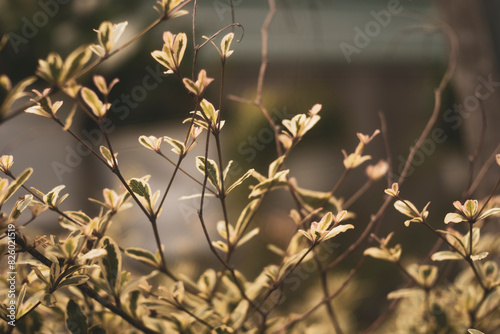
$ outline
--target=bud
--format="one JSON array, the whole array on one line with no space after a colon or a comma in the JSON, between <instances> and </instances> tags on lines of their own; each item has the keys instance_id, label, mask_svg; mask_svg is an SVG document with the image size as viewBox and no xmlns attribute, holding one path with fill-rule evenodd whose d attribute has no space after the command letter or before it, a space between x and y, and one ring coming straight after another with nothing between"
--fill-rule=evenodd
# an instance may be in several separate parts
<instances>
[{"instance_id":1,"label":"bud","mask_svg":"<svg viewBox=\"0 0 500 334\"><path fill-rule=\"evenodd\" d=\"M4 173L10 173L11 167L13 164L13 156L11 155L4 155L0 157L0 171Z\"/></svg>"},{"instance_id":2,"label":"bud","mask_svg":"<svg viewBox=\"0 0 500 334\"><path fill-rule=\"evenodd\" d=\"M366 171L367 176L373 181L376 181L383 177L387 172L389 167L387 162L383 160L381 160L375 165L371 165L367 166Z\"/></svg>"}]
</instances>

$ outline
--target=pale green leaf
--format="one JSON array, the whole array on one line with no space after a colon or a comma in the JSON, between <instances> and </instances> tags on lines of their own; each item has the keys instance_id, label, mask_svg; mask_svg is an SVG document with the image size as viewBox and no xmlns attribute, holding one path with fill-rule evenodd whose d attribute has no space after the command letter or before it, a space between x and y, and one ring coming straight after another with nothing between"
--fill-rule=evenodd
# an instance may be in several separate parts
<instances>
[{"instance_id":1,"label":"pale green leaf","mask_svg":"<svg viewBox=\"0 0 500 334\"><path fill-rule=\"evenodd\" d=\"M213 241L212 244L214 247L226 253L227 253L229 249L228 248L227 244L220 240L216 241Z\"/></svg>"},{"instance_id":2,"label":"pale green leaf","mask_svg":"<svg viewBox=\"0 0 500 334\"><path fill-rule=\"evenodd\" d=\"M163 136L164 140L169 143L172 147L172 151L177 154L179 155L183 155L186 150L185 146L181 141L174 139L171 138L167 136Z\"/></svg>"},{"instance_id":3,"label":"pale green leaf","mask_svg":"<svg viewBox=\"0 0 500 334\"><path fill-rule=\"evenodd\" d=\"M231 312L230 316L232 323L232 327L234 328L238 328L243 324L246 319L246 316L249 309L249 303L248 301L243 299L239 303L237 307Z\"/></svg>"},{"instance_id":4,"label":"pale green leaf","mask_svg":"<svg viewBox=\"0 0 500 334\"><path fill-rule=\"evenodd\" d=\"M474 329L468 329L468 332L471 334L486 334L478 330Z\"/></svg>"},{"instance_id":5,"label":"pale green leaf","mask_svg":"<svg viewBox=\"0 0 500 334\"><path fill-rule=\"evenodd\" d=\"M109 166L112 167L114 166L114 159L116 159L117 153L115 153L115 156L113 160L113 157L110 151L107 147L101 145L100 148L101 155L105 158Z\"/></svg>"},{"instance_id":6,"label":"pale green leaf","mask_svg":"<svg viewBox=\"0 0 500 334\"><path fill-rule=\"evenodd\" d=\"M434 261L454 260L460 260L464 258L459 254L455 252L449 251L441 251L433 254L431 258Z\"/></svg>"},{"instance_id":7,"label":"pale green leaf","mask_svg":"<svg viewBox=\"0 0 500 334\"><path fill-rule=\"evenodd\" d=\"M36 81L36 77L32 76L24 79L18 83L13 87L9 78L5 75L0 75L0 86L4 86L3 87L7 93L5 97L4 95L3 101L0 101L0 117L6 114L10 111L12 106L15 101L29 94L25 90L28 86L32 84Z\"/></svg>"},{"instance_id":8,"label":"pale green leaf","mask_svg":"<svg viewBox=\"0 0 500 334\"><path fill-rule=\"evenodd\" d=\"M326 234L324 238L322 238L322 241L325 241L334 237L341 233L342 233L350 229L354 229L354 226L351 224L346 224L344 225L339 225L333 228Z\"/></svg>"},{"instance_id":9,"label":"pale green leaf","mask_svg":"<svg viewBox=\"0 0 500 334\"><path fill-rule=\"evenodd\" d=\"M203 115L207 118L206 121L211 120L211 122L214 126L216 124L218 116L218 114L214 107L212 103L211 103L205 99L203 99L200 103L200 105L203 111Z\"/></svg>"},{"instance_id":10,"label":"pale green leaf","mask_svg":"<svg viewBox=\"0 0 500 334\"><path fill-rule=\"evenodd\" d=\"M76 243L74 238L69 238L65 241L64 246L64 248L65 254L67 258L72 258L73 256L73 254L76 249Z\"/></svg>"},{"instance_id":11,"label":"pale green leaf","mask_svg":"<svg viewBox=\"0 0 500 334\"><path fill-rule=\"evenodd\" d=\"M481 252L481 253L473 255L471 255L471 260L474 261L478 261L483 259L487 257L489 253L487 252Z\"/></svg>"},{"instance_id":12,"label":"pale green leaf","mask_svg":"<svg viewBox=\"0 0 500 334\"><path fill-rule=\"evenodd\" d=\"M221 43L221 51L222 55L224 58L228 58L233 52L234 51L230 50L231 43L234 37L234 33L230 33L226 35L225 35L222 40Z\"/></svg>"},{"instance_id":13,"label":"pale green leaf","mask_svg":"<svg viewBox=\"0 0 500 334\"><path fill-rule=\"evenodd\" d=\"M78 106L78 104L74 103L70 112L66 119L65 124L63 130L66 131L71 127L73 120L75 114Z\"/></svg>"},{"instance_id":14,"label":"pale green leaf","mask_svg":"<svg viewBox=\"0 0 500 334\"><path fill-rule=\"evenodd\" d=\"M129 22L126 21L113 25L111 34L108 45L105 46L109 46L109 50L111 50L113 46L115 46L128 24L128 23Z\"/></svg>"},{"instance_id":15,"label":"pale green leaf","mask_svg":"<svg viewBox=\"0 0 500 334\"><path fill-rule=\"evenodd\" d=\"M412 203L406 200L404 202L400 200L398 200L394 203L394 207L401 213L411 218L417 218L419 217L418 210Z\"/></svg>"},{"instance_id":16,"label":"pale green leaf","mask_svg":"<svg viewBox=\"0 0 500 334\"><path fill-rule=\"evenodd\" d=\"M106 110L105 106L94 91L84 86L81 90L81 95L86 104L90 107L93 113L96 117L101 118L105 116Z\"/></svg>"},{"instance_id":17,"label":"pale green leaf","mask_svg":"<svg viewBox=\"0 0 500 334\"><path fill-rule=\"evenodd\" d=\"M61 84L70 79L79 73L89 61L92 55L91 50L86 46L81 46L72 52L66 59L62 67L59 84Z\"/></svg>"},{"instance_id":18,"label":"pale green leaf","mask_svg":"<svg viewBox=\"0 0 500 334\"><path fill-rule=\"evenodd\" d=\"M172 291L172 295L174 299L175 300L179 303L182 304L184 297L185 291L184 284L182 281L178 281L173 284Z\"/></svg>"},{"instance_id":19,"label":"pale green leaf","mask_svg":"<svg viewBox=\"0 0 500 334\"><path fill-rule=\"evenodd\" d=\"M223 180L226 181L227 176L229 172L233 165L234 161L232 160L230 160L227 165L223 172Z\"/></svg>"},{"instance_id":20,"label":"pale green leaf","mask_svg":"<svg viewBox=\"0 0 500 334\"><path fill-rule=\"evenodd\" d=\"M108 93L108 90L106 81L104 77L100 75L94 75L93 78L94 85L97 87L100 92L104 95Z\"/></svg>"},{"instance_id":21,"label":"pale green leaf","mask_svg":"<svg viewBox=\"0 0 500 334\"><path fill-rule=\"evenodd\" d=\"M150 136L148 137L143 135L139 137L139 141L141 144L142 145L148 149L155 151L159 151L160 149L161 143L163 140L163 138L158 138L154 136Z\"/></svg>"},{"instance_id":22,"label":"pale green leaf","mask_svg":"<svg viewBox=\"0 0 500 334\"><path fill-rule=\"evenodd\" d=\"M38 68L36 74L46 81L51 84L59 85L64 80L61 80L61 72L63 64L62 57L58 54L53 52L48 55L46 60L40 59Z\"/></svg>"},{"instance_id":23,"label":"pale green leaf","mask_svg":"<svg viewBox=\"0 0 500 334\"><path fill-rule=\"evenodd\" d=\"M122 259L120 250L118 246L112 239L108 237L104 237L101 241L100 247L106 250L107 254L99 259L99 262L101 269L108 284L109 289L111 293L118 295L119 290L120 278L122 269Z\"/></svg>"},{"instance_id":24,"label":"pale green leaf","mask_svg":"<svg viewBox=\"0 0 500 334\"><path fill-rule=\"evenodd\" d=\"M198 87L193 81L188 78L183 78L182 80L185 88L193 94L197 96L201 94Z\"/></svg>"},{"instance_id":25,"label":"pale green leaf","mask_svg":"<svg viewBox=\"0 0 500 334\"><path fill-rule=\"evenodd\" d=\"M305 207L307 211L311 212L321 207L323 208L323 211L330 211L336 214L342 210L342 201L338 199L326 192L322 192L305 189L295 186L294 189L301 204ZM353 214L349 213L348 214L349 217L353 217Z\"/></svg>"},{"instance_id":26,"label":"pale green leaf","mask_svg":"<svg viewBox=\"0 0 500 334\"><path fill-rule=\"evenodd\" d=\"M44 109L38 105L27 108L25 111L27 113L35 114L37 115L49 118L52 118L52 114L48 112Z\"/></svg>"},{"instance_id":27,"label":"pale green leaf","mask_svg":"<svg viewBox=\"0 0 500 334\"><path fill-rule=\"evenodd\" d=\"M468 250L468 246L466 247L462 239L464 237L457 232L455 231L435 230L446 235L447 240L452 244L464 252L465 255L467 248Z\"/></svg>"},{"instance_id":28,"label":"pale green leaf","mask_svg":"<svg viewBox=\"0 0 500 334\"><path fill-rule=\"evenodd\" d=\"M279 167L282 165L285 158L285 155L281 156L275 160L269 165L268 176L269 178L273 178L278 171Z\"/></svg>"},{"instance_id":29,"label":"pale green leaf","mask_svg":"<svg viewBox=\"0 0 500 334\"><path fill-rule=\"evenodd\" d=\"M60 266L58 261L53 261L50 268L50 280L51 284L54 284L55 280L56 281L60 274Z\"/></svg>"},{"instance_id":30,"label":"pale green leaf","mask_svg":"<svg viewBox=\"0 0 500 334\"><path fill-rule=\"evenodd\" d=\"M234 229L237 236L240 237L241 235L247 227L256 210L257 210L259 206L258 205L260 201L256 199L250 202L241 212Z\"/></svg>"},{"instance_id":31,"label":"pale green leaf","mask_svg":"<svg viewBox=\"0 0 500 334\"><path fill-rule=\"evenodd\" d=\"M287 186L288 184L286 177L290 170L282 170L284 171L277 172L273 178L262 182L253 187L252 191L249 196L249 198L255 197L259 196L272 189L275 189L281 187Z\"/></svg>"},{"instance_id":32,"label":"pale green leaf","mask_svg":"<svg viewBox=\"0 0 500 334\"><path fill-rule=\"evenodd\" d=\"M184 33L178 33L175 37L173 45L173 52L175 56L175 62L178 68L180 65L184 55L187 44L187 35Z\"/></svg>"},{"instance_id":33,"label":"pale green leaf","mask_svg":"<svg viewBox=\"0 0 500 334\"><path fill-rule=\"evenodd\" d=\"M286 275L291 268L298 264L299 260L308 252L308 249L302 249L301 251L287 258L283 263L278 273L278 279L280 279ZM303 262L306 262L306 258L304 258Z\"/></svg>"},{"instance_id":34,"label":"pale green leaf","mask_svg":"<svg viewBox=\"0 0 500 334\"><path fill-rule=\"evenodd\" d=\"M27 283L23 283L16 300L16 305L21 306L25 298L28 285Z\"/></svg>"},{"instance_id":35,"label":"pale green leaf","mask_svg":"<svg viewBox=\"0 0 500 334\"><path fill-rule=\"evenodd\" d=\"M82 255L77 258L81 261L90 260L96 259L107 254L106 250L104 249L98 248L100 249L93 249L83 255Z\"/></svg>"},{"instance_id":36,"label":"pale green leaf","mask_svg":"<svg viewBox=\"0 0 500 334\"><path fill-rule=\"evenodd\" d=\"M416 288L410 288L406 289L402 289L394 291L389 293L387 297L389 299L409 298L413 298L416 297L422 300L425 294L425 293L422 289Z\"/></svg>"},{"instance_id":37,"label":"pale green leaf","mask_svg":"<svg viewBox=\"0 0 500 334\"><path fill-rule=\"evenodd\" d=\"M226 194L229 194L231 190L232 190L236 187L242 184L245 180L251 176L254 171L254 169L250 169L241 177L230 186L226 189Z\"/></svg>"},{"instance_id":38,"label":"pale green leaf","mask_svg":"<svg viewBox=\"0 0 500 334\"><path fill-rule=\"evenodd\" d=\"M500 214L500 208L494 208L490 209L481 214L477 219L478 221L486 218L492 215L496 215Z\"/></svg>"},{"instance_id":39,"label":"pale green leaf","mask_svg":"<svg viewBox=\"0 0 500 334\"><path fill-rule=\"evenodd\" d=\"M43 294L40 300L41 304L47 307L55 307L57 302L57 301L54 295L50 293L47 293Z\"/></svg>"},{"instance_id":40,"label":"pale green leaf","mask_svg":"<svg viewBox=\"0 0 500 334\"><path fill-rule=\"evenodd\" d=\"M44 290L40 290L34 293L28 298L23 303L18 309L16 314L16 318L19 319L29 312L34 306L38 303L45 292Z\"/></svg>"},{"instance_id":41,"label":"pale green leaf","mask_svg":"<svg viewBox=\"0 0 500 334\"><path fill-rule=\"evenodd\" d=\"M49 286L50 286L50 284L49 282L40 270L40 269L36 267L32 267L37 277L41 280L46 284Z\"/></svg>"},{"instance_id":42,"label":"pale green leaf","mask_svg":"<svg viewBox=\"0 0 500 334\"><path fill-rule=\"evenodd\" d=\"M259 228L255 228L243 236L237 243L238 246L240 246L244 244L250 240L255 236L259 234Z\"/></svg>"},{"instance_id":43,"label":"pale green leaf","mask_svg":"<svg viewBox=\"0 0 500 334\"><path fill-rule=\"evenodd\" d=\"M152 57L159 63L168 69L170 70L166 73L173 73L173 71L177 69L176 68L175 64L169 51L167 49L167 52L163 51L156 50L151 53Z\"/></svg>"},{"instance_id":44,"label":"pale green leaf","mask_svg":"<svg viewBox=\"0 0 500 334\"><path fill-rule=\"evenodd\" d=\"M31 203L33 199L33 195L29 194L18 200L14 206L9 217L11 219L18 219L21 214Z\"/></svg>"},{"instance_id":45,"label":"pale green leaf","mask_svg":"<svg viewBox=\"0 0 500 334\"><path fill-rule=\"evenodd\" d=\"M468 217L472 217L477 213L479 206L478 201L476 200L469 200L471 199L467 200L466 201L463 206L463 209L465 209L465 212L464 212L467 216Z\"/></svg>"},{"instance_id":46,"label":"pale green leaf","mask_svg":"<svg viewBox=\"0 0 500 334\"><path fill-rule=\"evenodd\" d=\"M461 214L455 213L448 213L445 217L444 222L445 224L454 223L459 223L463 221L467 221L467 219L463 216Z\"/></svg>"},{"instance_id":47,"label":"pale green leaf","mask_svg":"<svg viewBox=\"0 0 500 334\"><path fill-rule=\"evenodd\" d=\"M81 211L65 211L64 213L70 217L71 218L77 221L82 224L89 224L92 220L88 215Z\"/></svg>"},{"instance_id":48,"label":"pale green leaf","mask_svg":"<svg viewBox=\"0 0 500 334\"><path fill-rule=\"evenodd\" d=\"M394 258L392 254L390 254L387 250L378 248L376 247L371 247L366 249L363 253L364 255L373 257L374 258L384 260L391 262L395 262L395 260L398 261Z\"/></svg>"},{"instance_id":49,"label":"pale green leaf","mask_svg":"<svg viewBox=\"0 0 500 334\"><path fill-rule=\"evenodd\" d=\"M159 264L156 259L154 255L154 254L149 251L139 248L127 248L124 253L128 255L128 256L137 260L144 263L157 268L159 267Z\"/></svg>"},{"instance_id":50,"label":"pale green leaf","mask_svg":"<svg viewBox=\"0 0 500 334\"><path fill-rule=\"evenodd\" d=\"M141 179L134 178L129 181L129 185L132 191L139 196L144 198L148 204L151 204L151 189L149 185L145 180Z\"/></svg>"},{"instance_id":51,"label":"pale green leaf","mask_svg":"<svg viewBox=\"0 0 500 334\"><path fill-rule=\"evenodd\" d=\"M221 187L220 175L218 167L214 160L210 159L207 159L209 163L206 163L205 158L206 157L201 156L197 156L196 159L196 165L198 170L204 175L205 175L205 169L206 169L209 182L219 191L220 191Z\"/></svg>"},{"instance_id":52,"label":"pale green leaf","mask_svg":"<svg viewBox=\"0 0 500 334\"><path fill-rule=\"evenodd\" d=\"M57 200L59 196L60 191L66 187L63 184L52 189L50 192L43 196L43 199L44 203L50 206L55 207L57 206Z\"/></svg>"},{"instance_id":53,"label":"pale green leaf","mask_svg":"<svg viewBox=\"0 0 500 334\"><path fill-rule=\"evenodd\" d=\"M75 275L68 278L63 279L58 285L58 288L61 288L69 286L76 286L84 283L90 278L86 275Z\"/></svg>"}]
</instances>

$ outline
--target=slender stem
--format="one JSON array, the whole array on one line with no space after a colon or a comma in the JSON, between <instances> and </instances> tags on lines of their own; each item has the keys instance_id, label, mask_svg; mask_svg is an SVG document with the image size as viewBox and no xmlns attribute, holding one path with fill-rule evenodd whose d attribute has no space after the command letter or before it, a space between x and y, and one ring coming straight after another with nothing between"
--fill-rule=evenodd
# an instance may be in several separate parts
<instances>
[{"instance_id":1,"label":"slender stem","mask_svg":"<svg viewBox=\"0 0 500 334\"><path fill-rule=\"evenodd\" d=\"M247 295L244 289L240 284L238 280L234 269L219 255L217 251L213 245L204 220L203 211L205 194L205 190L207 185L208 179L208 164L205 164L204 177L200 206L198 211L198 215L203 232L208 244L210 249L215 256L219 261L230 273L236 285L239 290L242 297L249 302L249 304L261 314L264 314L260 309ZM210 123L207 123L208 125L205 152L205 162L208 158L209 145L211 129Z\"/></svg>"},{"instance_id":2,"label":"slender stem","mask_svg":"<svg viewBox=\"0 0 500 334\"><path fill-rule=\"evenodd\" d=\"M202 186L202 182L197 179L181 167L179 165L178 170L184 174L199 185ZM175 167L178 165L168 157L165 155L160 151L158 151L157 154L158 154L165 159ZM213 194L216 195L218 194L213 190L212 189L207 187L207 190Z\"/></svg>"},{"instance_id":3,"label":"slender stem","mask_svg":"<svg viewBox=\"0 0 500 334\"><path fill-rule=\"evenodd\" d=\"M374 182L372 179L368 179L361 188L358 189L355 194L354 194L347 200L345 202L342 206L342 208L346 210L355 202L372 186Z\"/></svg>"},{"instance_id":4,"label":"slender stem","mask_svg":"<svg viewBox=\"0 0 500 334\"><path fill-rule=\"evenodd\" d=\"M348 285L354 276L359 270L364 262L365 256L362 256L356 267L351 270L348 276L337 290L332 294L328 297L324 298L309 310L301 315L296 317L284 325L272 334L276 334L285 333L287 329L291 327L297 323L307 318L320 308L323 304L328 302L332 300L338 296Z\"/></svg>"},{"instance_id":5,"label":"slender stem","mask_svg":"<svg viewBox=\"0 0 500 334\"><path fill-rule=\"evenodd\" d=\"M478 173L476 176L474 181L470 187L466 192L463 197L464 200L470 197L474 192L477 188L488 171L493 164L495 163L496 159L496 155L500 153L500 143L495 149Z\"/></svg>"},{"instance_id":6,"label":"slender stem","mask_svg":"<svg viewBox=\"0 0 500 334\"><path fill-rule=\"evenodd\" d=\"M219 197L221 203L225 225L228 246L228 250L226 258L226 261L229 262L234 247L232 244L230 238L230 232L229 225L230 227L228 212L226 202L226 198L225 181L222 172L224 170L224 166L222 156L222 150L220 138L221 123L222 117L222 102L224 87L225 61L225 55L222 55L221 64L221 78L219 98L219 116L217 122L217 131L215 131L215 139L218 158L219 169L221 172L220 179L221 183L221 187Z\"/></svg>"},{"instance_id":7,"label":"slender stem","mask_svg":"<svg viewBox=\"0 0 500 334\"><path fill-rule=\"evenodd\" d=\"M317 264L319 273L320 273L320 277L321 285L323 293L325 300L330 295L327 277L327 272L318 258L315 251L315 260ZM333 306L330 301L324 303L331 322L336 334L343 334L342 328L341 328L337 317L334 310Z\"/></svg>"},{"instance_id":8,"label":"slender stem","mask_svg":"<svg viewBox=\"0 0 500 334\"><path fill-rule=\"evenodd\" d=\"M500 177L493 189L490 193L489 196L482 206L481 208L474 217L473 221L476 221L481 215L485 209L487 205L490 201L492 197L493 197L497 190L500 185Z\"/></svg>"},{"instance_id":9,"label":"slender stem","mask_svg":"<svg viewBox=\"0 0 500 334\"><path fill-rule=\"evenodd\" d=\"M469 232L469 251L467 255L469 257L474 254L473 251L473 224L472 222L468 222Z\"/></svg>"},{"instance_id":10,"label":"slender stem","mask_svg":"<svg viewBox=\"0 0 500 334\"><path fill-rule=\"evenodd\" d=\"M275 15L276 11L276 4L275 0L268 0L269 10L266 17L264 22L261 28L261 35L262 39L261 48L261 63L259 71L258 81L257 82L256 103L261 104L262 102L262 94L265 75L268 63L268 49L269 29Z\"/></svg>"},{"instance_id":11,"label":"slender stem","mask_svg":"<svg viewBox=\"0 0 500 334\"><path fill-rule=\"evenodd\" d=\"M380 219L391 202L392 199L388 197L383 203L375 215L372 217L362 233L355 242L350 245L348 249L344 252L327 266L327 269L330 270L332 269L346 258L356 250L363 242L369 235L372 228L379 219Z\"/></svg>"},{"instance_id":12,"label":"slender stem","mask_svg":"<svg viewBox=\"0 0 500 334\"><path fill-rule=\"evenodd\" d=\"M307 250L299 259L286 273L286 274L277 281L273 283L273 284L267 291L259 304L259 308L263 305L273 292L277 290L282 284L293 272L303 261L308 254L319 244L318 242L314 242ZM247 317L251 315L253 313L249 312L248 311L247 316Z\"/></svg>"},{"instance_id":13,"label":"slender stem","mask_svg":"<svg viewBox=\"0 0 500 334\"><path fill-rule=\"evenodd\" d=\"M161 200L156 210L153 215L155 220L157 219L160 211L163 205L167 195L172 185L176 175L179 170L180 166L181 163L184 157L184 155L180 155L177 163L171 176L167 186L165 190Z\"/></svg>"},{"instance_id":14,"label":"slender stem","mask_svg":"<svg viewBox=\"0 0 500 334\"><path fill-rule=\"evenodd\" d=\"M476 148L473 154L469 158L469 177L468 184L466 189L470 189L473 181L474 171L474 167L479 157L485 141L486 135L487 121L487 117L482 100L478 98L479 103L479 107L481 114L481 129L478 143Z\"/></svg>"},{"instance_id":15,"label":"slender stem","mask_svg":"<svg viewBox=\"0 0 500 334\"><path fill-rule=\"evenodd\" d=\"M384 143L384 147L386 152L386 157L388 165L388 174L387 183L388 189L393 183L393 173L392 160L392 156L389 137L388 135L387 124L386 120L385 115L383 112L379 112L379 116L381 124L381 131Z\"/></svg>"},{"instance_id":16,"label":"slender stem","mask_svg":"<svg viewBox=\"0 0 500 334\"><path fill-rule=\"evenodd\" d=\"M91 146L87 144L87 142L83 140L70 129L67 129L67 132L79 142L83 145L95 156L103 163L107 166L109 166L104 158L94 150ZM61 120L54 116L52 119L63 128L64 128L64 124Z\"/></svg>"},{"instance_id":17,"label":"slender stem","mask_svg":"<svg viewBox=\"0 0 500 334\"><path fill-rule=\"evenodd\" d=\"M446 35L450 44L450 51L448 65L446 70L439 84L434 93L435 101L433 111L425 127L417 141L410 151L408 158L403 168L403 170L397 182L401 185L404 181L413 161L415 155L432 129L438 117L442 101L442 94L452 77L454 73L457 61L458 51L458 39L456 35L450 27L444 23L440 23L439 26Z\"/></svg>"},{"instance_id":18,"label":"slender stem","mask_svg":"<svg viewBox=\"0 0 500 334\"><path fill-rule=\"evenodd\" d=\"M196 41L196 20L197 4L197 0L194 0L193 3L192 25L192 33L193 45L194 53L192 67L192 74L191 72L192 78L191 78L194 82L195 78L195 70L197 58L197 56L199 49L197 46Z\"/></svg>"}]
</instances>

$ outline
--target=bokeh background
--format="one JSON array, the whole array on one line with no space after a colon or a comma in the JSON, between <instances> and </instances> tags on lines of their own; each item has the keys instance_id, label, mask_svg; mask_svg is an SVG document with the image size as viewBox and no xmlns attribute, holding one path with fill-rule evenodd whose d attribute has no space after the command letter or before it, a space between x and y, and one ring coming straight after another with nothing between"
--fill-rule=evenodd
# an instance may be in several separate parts
<instances>
[{"instance_id":1,"label":"bokeh background","mask_svg":"<svg viewBox=\"0 0 500 334\"><path fill-rule=\"evenodd\" d=\"M468 158L474 151L481 133L481 107L485 110L488 120L485 143L475 173L499 143L500 77L497 66L500 53L500 3L496 1L438 0L402 1L279 0L277 13L269 31L269 64L264 87L264 103L275 119L291 118L295 114L307 112L316 102L322 104L321 120L290 157L287 166L301 187L321 191L329 191L343 171L341 150L353 151L358 142L356 132L370 134L381 126L379 113L383 112L386 118L394 171L400 171L410 146L414 144L432 111L434 92L448 63L449 46L446 36L435 26L437 21L445 21L458 36L459 50L456 72L444 93L440 116L435 126L440 132L439 142L430 141L418 155L418 160L401 193L420 207L431 201L430 209L436 225L440 226L445 213L452 210L452 201L460 198L467 185L469 174ZM182 123L194 106L176 78L165 75L149 53L162 48L162 31L185 32L192 43L191 16L187 15L165 23L116 56L99 66L94 73L121 80L109 97L116 102L111 138L126 178L150 174L153 190L164 189L173 167L140 145L136 139L141 135L183 137L187 128ZM39 59L54 51L65 56L78 46L96 42L95 30L102 21L129 22L122 41L131 38L155 19L154 1L84 0L0 0L0 34L9 33L11 38L0 54L0 71L16 82L34 73ZM65 210L82 210L96 214L99 209L86 198L100 199L103 187L119 189L119 185L111 173L92 157L78 154L76 141L47 119L25 114L0 125L0 154L14 154L16 172L32 165L36 171L29 184L45 192L60 184L65 184L70 196L63 206ZM263 174L276 155L269 126L257 109L231 100L228 95L254 99L261 53L260 29L268 9L267 1L233 0L235 20L245 28L235 28L234 54L228 59L223 103L224 133L224 161L235 160L243 170L254 167ZM198 200L178 201L179 197L200 192L199 186L180 174L164 210L160 229L169 261L176 262L187 272L198 272L212 260L197 219ZM277 191L271 195L253 223L261 227L261 235L242 250L237 261L243 271L251 276L262 266L279 259L262 247L269 243L284 246L295 228L287 215L293 206L289 193ZM356 285L365 287L352 316L361 326L373 320L379 308L387 303L385 295L404 281L396 269L380 261L368 260L356 278ZM436 239L421 227L404 228L401 215L388 211L378 235L383 236L394 230L396 240L404 245L404 253L408 260L431 247ZM112 233L122 246L139 246L155 250L148 221L135 208L117 217ZM233 17L227 0L199 0L196 24L196 42L231 23ZM358 214L353 223L360 231L382 202L385 182L381 181L370 189L351 209ZM207 100L218 100L220 63L216 50L208 44L199 54L197 69L205 68L216 80L207 91ZM62 232L54 215L48 212L30 227L29 236ZM75 131L98 146L104 143L89 120L79 114L73 126ZM349 198L365 181L363 167L351 174L338 192L339 197ZM248 192L247 183L230 197L230 215L234 220L244 205ZM382 136L378 136L366 149L375 162L386 157ZM207 199L207 220L213 226L221 218L219 202ZM190 76L193 47L189 43L182 69L186 76ZM361 255L361 249L338 268L339 275L349 270ZM201 177L194 167L194 156L203 152L200 145L182 167ZM336 246L340 253L356 238L354 233L341 238ZM477 197L484 196L492 187L489 173L477 192ZM478 87L487 96L479 104L474 97ZM85 76L81 83L92 88L91 76ZM40 80L33 87L43 89L45 84ZM303 282L315 282L311 275Z\"/></svg>"}]
</instances>

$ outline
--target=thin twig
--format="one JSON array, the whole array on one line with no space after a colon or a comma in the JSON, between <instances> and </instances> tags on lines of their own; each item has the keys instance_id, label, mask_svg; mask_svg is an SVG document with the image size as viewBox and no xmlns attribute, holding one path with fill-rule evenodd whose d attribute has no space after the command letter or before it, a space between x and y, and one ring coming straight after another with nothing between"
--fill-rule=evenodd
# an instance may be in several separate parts
<instances>
[{"instance_id":1,"label":"thin twig","mask_svg":"<svg viewBox=\"0 0 500 334\"><path fill-rule=\"evenodd\" d=\"M479 107L481 114L481 129L478 143L474 152L469 158L469 177L468 184L466 188L467 189L463 194L467 194L472 185L474 173L474 168L477 161L479 157L485 141L486 135L487 121L487 117L482 100L478 98L479 103Z\"/></svg>"},{"instance_id":2,"label":"thin twig","mask_svg":"<svg viewBox=\"0 0 500 334\"><path fill-rule=\"evenodd\" d=\"M380 110L379 115L381 126L381 131L384 143L384 147L386 152L386 158L388 166L388 171L387 186L388 188L392 185L393 181L393 175L392 156L389 137L388 135L387 124L385 114L381 111Z\"/></svg>"},{"instance_id":3,"label":"thin twig","mask_svg":"<svg viewBox=\"0 0 500 334\"><path fill-rule=\"evenodd\" d=\"M285 333L286 330L294 325L299 322L307 318L320 308L323 304L328 302L332 300L338 296L348 285L351 281L354 276L359 270L364 262L366 256L362 256L356 267L352 269L347 277L338 289L331 295L323 299L308 311L290 321L274 332L274 334Z\"/></svg>"}]
</instances>

